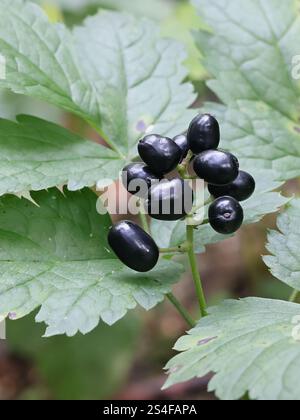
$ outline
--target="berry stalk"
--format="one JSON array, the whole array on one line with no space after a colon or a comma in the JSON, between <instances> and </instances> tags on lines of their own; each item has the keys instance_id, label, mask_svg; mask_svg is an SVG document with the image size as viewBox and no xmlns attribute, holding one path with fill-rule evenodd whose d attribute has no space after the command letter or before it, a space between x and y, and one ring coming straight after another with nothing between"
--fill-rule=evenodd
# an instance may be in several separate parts
<instances>
[{"instance_id":1,"label":"berry stalk","mask_svg":"<svg viewBox=\"0 0 300 420\"><path fill-rule=\"evenodd\" d=\"M192 156L193 156L191 152L189 151L184 161L185 162L183 162L177 166L177 170L180 176L184 179L196 179L196 177L191 177L189 174L188 170L189 166Z\"/></svg>"},{"instance_id":2,"label":"berry stalk","mask_svg":"<svg viewBox=\"0 0 300 420\"><path fill-rule=\"evenodd\" d=\"M196 322L191 316L188 312L181 304L177 299L172 293L167 294L167 296L169 300L178 311L181 315L182 317L187 323L191 328L194 328L196 326Z\"/></svg>"},{"instance_id":3,"label":"berry stalk","mask_svg":"<svg viewBox=\"0 0 300 420\"><path fill-rule=\"evenodd\" d=\"M300 298L300 291L296 290L295 289L290 297L289 302L296 303L297 303L299 298Z\"/></svg>"},{"instance_id":4,"label":"berry stalk","mask_svg":"<svg viewBox=\"0 0 300 420\"><path fill-rule=\"evenodd\" d=\"M187 247L184 243L183 245L175 247L165 248L161 248L160 251L161 254L165 254L180 253L186 253L188 250L188 245Z\"/></svg>"},{"instance_id":5,"label":"berry stalk","mask_svg":"<svg viewBox=\"0 0 300 420\"><path fill-rule=\"evenodd\" d=\"M147 218L147 215L143 212L142 208L139 212L139 216L141 224L146 233L150 234L150 230ZM141 207L141 202L140 205Z\"/></svg>"},{"instance_id":6,"label":"berry stalk","mask_svg":"<svg viewBox=\"0 0 300 420\"><path fill-rule=\"evenodd\" d=\"M201 317L205 317L207 314L207 306L202 284L194 248L194 227L187 225L187 235L188 251L188 255L192 274L195 286L197 296L199 304Z\"/></svg>"},{"instance_id":7,"label":"berry stalk","mask_svg":"<svg viewBox=\"0 0 300 420\"><path fill-rule=\"evenodd\" d=\"M193 328L196 326L196 322L191 316L186 309L178 300L173 294L174 293L170 293L166 295L168 299L172 304L178 312L191 328ZM179 246L175 248L160 249L160 253L183 253L187 252L188 248L187 245L183 244L182 246ZM146 214L141 210L139 213L140 221L143 228L149 235L150 233L150 229ZM140 200L140 204L141 206L141 202Z\"/></svg>"}]
</instances>

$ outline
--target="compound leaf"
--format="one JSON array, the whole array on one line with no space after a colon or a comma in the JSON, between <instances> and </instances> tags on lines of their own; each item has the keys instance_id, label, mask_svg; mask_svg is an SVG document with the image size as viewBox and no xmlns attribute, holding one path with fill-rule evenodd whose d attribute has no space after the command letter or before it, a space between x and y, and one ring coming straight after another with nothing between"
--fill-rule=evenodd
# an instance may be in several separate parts
<instances>
[{"instance_id":1,"label":"compound leaf","mask_svg":"<svg viewBox=\"0 0 300 420\"><path fill-rule=\"evenodd\" d=\"M291 202L286 211L279 216L277 223L279 231L274 230L269 233L268 238L267 250L273 255L269 256L265 256L264 261L270 269L271 273L276 277L293 288L300 291L300 256L299 251L300 241L299 237L300 233L299 221L300 222L300 199L294 199Z\"/></svg>"},{"instance_id":2,"label":"compound leaf","mask_svg":"<svg viewBox=\"0 0 300 420\"><path fill-rule=\"evenodd\" d=\"M81 116L100 132L108 143L123 157L136 156L135 144L138 138L148 131L157 131L163 134L174 135L185 130L193 112L187 109L195 99L192 84L181 84L188 72L181 63L185 58L184 48L175 41L160 38L159 27L151 21L116 12L101 12L95 16L86 20L83 26L75 28L72 32L63 25L51 24L40 8L35 4L21 0L2 0L0 7L0 18L2 23L0 31L0 50L6 61L6 77L0 80L0 87L5 87L15 92L44 100Z\"/></svg>"},{"instance_id":3,"label":"compound leaf","mask_svg":"<svg viewBox=\"0 0 300 420\"><path fill-rule=\"evenodd\" d=\"M159 29L154 23L146 19L138 19L126 14L103 12L96 16L87 19L83 26L75 29L74 34L78 55L83 67L85 76L96 91L102 118L102 127L104 131L126 155L136 156L135 146L138 139L148 130L163 134L174 135L186 129L189 121L193 115L193 111L187 109L195 99L192 86L188 83L182 84L183 79L187 76L187 71L181 64L186 57L185 51L177 42L159 38Z\"/></svg>"},{"instance_id":4,"label":"compound leaf","mask_svg":"<svg viewBox=\"0 0 300 420\"><path fill-rule=\"evenodd\" d=\"M211 372L216 373L209 385L209 391L215 391L218 397L225 400L234 400L242 398L248 392L251 399L272 400L300 400L299 374L300 364L299 328L295 325L299 322L300 305L288 302L254 298L249 298L238 301L226 301L218 307L212 308L208 317L201 320L197 326L177 342L175 349L183 353L174 357L168 364L169 376L165 387L189 380L195 377L202 377Z\"/></svg>"},{"instance_id":5,"label":"compound leaf","mask_svg":"<svg viewBox=\"0 0 300 420\"><path fill-rule=\"evenodd\" d=\"M41 305L36 321L44 321L48 326L46 335L66 334L72 336L78 332L87 333L96 327L101 317L109 326L124 316L128 310L136 307L137 303L148 310L160 302L179 278L182 272L182 266L172 262L162 260L153 271L145 274L138 274L127 268L115 257L108 247L106 238L111 222L109 216L101 216L96 213L96 197L90 190L75 193L65 192L65 197L55 189L48 192L32 193L33 198L40 207L12 196L6 196L0 200L0 257L1 265L0 288L0 313L14 319L22 317Z\"/></svg>"},{"instance_id":6,"label":"compound leaf","mask_svg":"<svg viewBox=\"0 0 300 420\"><path fill-rule=\"evenodd\" d=\"M124 163L114 151L95 143L85 140L80 137L57 125L34 117L24 116L19 116L17 123L0 118L0 195L7 193L19 194L25 191L46 189L52 187L67 184L70 190L77 190L86 186L92 187L100 180L106 179L112 182L117 179Z\"/></svg>"},{"instance_id":7,"label":"compound leaf","mask_svg":"<svg viewBox=\"0 0 300 420\"><path fill-rule=\"evenodd\" d=\"M284 3L279 0L245 0L241 8L239 0L193 0L194 3L211 30L197 32L195 36L200 49L204 55L205 64L214 79L209 82L210 87L226 105L226 107L207 103L206 110L219 115L222 125L222 135L225 146L240 156L250 169L261 168L269 168L276 172L278 178L284 181L300 175L299 165L300 149L300 129L299 125L300 109L300 78L295 74L294 59L299 53L297 40L300 36L300 14L297 0L288 0Z\"/></svg>"},{"instance_id":8,"label":"compound leaf","mask_svg":"<svg viewBox=\"0 0 300 420\"><path fill-rule=\"evenodd\" d=\"M99 115L91 89L83 80L74 51L72 37L68 30L61 24L57 25L51 24L41 8L34 4L23 0L2 0L0 6L0 18L2 23L0 30L0 51L6 62L5 78L0 80L0 87L8 88L18 94L23 94L45 100L62 108L75 113L87 119L99 120Z\"/></svg>"}]
</instances>

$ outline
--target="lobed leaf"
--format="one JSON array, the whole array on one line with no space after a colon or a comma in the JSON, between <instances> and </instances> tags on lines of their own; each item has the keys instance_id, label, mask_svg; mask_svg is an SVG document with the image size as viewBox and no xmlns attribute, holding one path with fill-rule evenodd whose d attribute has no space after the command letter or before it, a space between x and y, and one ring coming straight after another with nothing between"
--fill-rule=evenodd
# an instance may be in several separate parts
<instances>
[{"instance_id":1,"label":"lobed leaf","mask_svg":"<svg viewBox=\"0 0 300 420\"><path fill-rule=\"evenodd\" d=\"M77 190L87 186L92 187L100 180L107 179L113 181L117 179L124 163L114 151L100 145L84 139L57 125L34 117L24 116L19 116L16 122L0 119L0 195L7 193L20 194L25 191L32 190L36 191L66 184L70 190Z\"/></svg>"},{"instance_id":2,"label":"lobed leaf","mask_svg":"<svg viewBox=\"0 0 300 420\"><path fill-rule=\"evenodd\" d=\"M16 93L34 97L51 103L79 115L84 118L99 121L99 111L96 106L94 94L83 78L75 55L72 37L68 30L61 24L51 24L41 8L34 4L23 0L2 0L0 4L0 18L2 23L0 30L0 51L6 62L6 77L0 80L0 87L8 88Z\"/></svg>"},{"instance_id":3,"label":"lobed leaf","mask_svg":"<svg viewBox=\"0 0 300 420\"><path fill-rule=\"evenodd\" d=\"M120 14L106 12L87 19L82 27L75 28L74 35L78 55L87 79L97 93L97 100L101 113L103 130L119 149L126 155L136 157L136 142L148 130L162 134L175 135L186 129L194 111L186 110L195 100L192 85L187 83L181 84L188 72L181 64L186 57L184 49L177 43L173 41L159 38L159 28L152 21L142 18L138 19L126 14Z\"/></svg>"},{"instance_id":4,"label":"lobed leaf","mask_svg":"<svg viewBox=\"0 0 300 420\"><path fill-rule=\"evenodd\" d=\"M280 280L295 289L300 290L300 258L299 251L300 241L299 237L300 233L300 228L298 223L300 222L300 199L293 199L284 213L281 214L278 218L277 223L279 231L271 230L268 236L267 250L273 255L263 257L264 261L269 268L272 274Z\"/></svg>"},{"instance_id":5,"label":"lobed leaf","mask_svg":"<svg viewBox=\"0 0 300 420\"><path fill-rule=\"evenodd\" d=\"M88 18L82 26L70 31L63 25L51 24L40 8L35 4L21 0L3 0L0 5L0 18L3 23L0 30L0 50L6 61L6 78L0 81L0 87L8 88L14 92L37 98L51 103L78 115L86 120L101 133L106 140L121 157L132 157L136 156L135 143L146 131L154 131L172 136L185 130L193 114L188 108L195 100L192 84L182 83L188 73L181 63L185 58L185 52L181 45L173 41L160 38L158 26L151 21L116 12L101 12L92 18Z\"/></svg>"},{"instance_id":6,"label":"lobed leaf","mask_svg":"<svg viewBox=\"0 0 300 420\"><path fill-rule=\"evenodd\" d=\"M299 330L297 326L300 313L300 305L281 301L253 298L249 298L238 301L225 301L221 306L210 309L209 316L201 320L195 328L177 342L174 349L182 353L173 358L168 364L169 377L164 388L197 377L202 377L211 372L216 373L209 385L209 391L214 391L219 398L225 400L236 400L241 398L248 392L251 399L270 400L300 400L299 374L300 362Z\"/></svg>"},{"instance_id":7,"label":"lobed leaf","mask_svg":"<svg viewBox=\"0 0 300 420\"><path fill-rule=\"evenodd\" d=\"M107 246L107 235L111 222L109 216L101 216L96 213L96 197L90 190L75 193L65 192L65 197L55 189L48 192L33 193L33 198L39 207L25 200L20 200L12 196L6 196L0 200L0 258L1 264L0 287L0 313L14 319L22 317L41 306L36 319L49 325L45 336L60 334L74 335L78 332L87 333L96 327L100 318L110 326L139 304L146 309L150 309L163 300L165 294L170 292L172 285L179 279L183 270L180 264L162 260L153 271L143 274L136 273L125 267L113 254Z\"/></svg>"},{"instance_id":8,"label":"lobed leaf","mask_svg":"<svg viewBox=\"0 0 300 420\"><path fill-rule=\"evenodd\" d=\"M262 168L270 168L277 174L277 178L283 181L299 176L300 136L299 118L300 114L300 79L294 75L294 57L299 55L298 41L300 34L300 14L297 0L288 0L284 3L279 0L245 0L241 8L239 0L192 0L199 12L212 30L197 32L195 36L199 47L204 55L205 64L213 78L208 84L224 103L226 107L211 104L207 105L209 111L220 115L222 126L222 134L227 148L236 153L248 164L249 169Z\"/></svg>"}]
</instances>

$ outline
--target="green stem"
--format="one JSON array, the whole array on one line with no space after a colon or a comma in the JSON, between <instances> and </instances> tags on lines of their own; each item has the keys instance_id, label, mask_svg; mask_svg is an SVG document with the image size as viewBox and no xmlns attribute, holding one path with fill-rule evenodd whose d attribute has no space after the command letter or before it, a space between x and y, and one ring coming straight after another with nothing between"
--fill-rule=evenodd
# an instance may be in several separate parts
<instances>
[{"instance_id":1,"label":"green stem","mask_svg":"<svg viewBox=\"0 0 300 420\"><path fill-rule=\"evenodd\" d=\"M186 170L184 165L178 165L177 170L179 174L182 177L180 178L185 178L186 176Z\"/></svg>"},{"instance_id":2,"label":"green stem","mask_svg":"<svg viewBox=\"0 0 300 420\"><path fill-rule=\"evenodd\" d=\"M160 249L160 253L164 254L179 253L186 253L188 251L188 247L184 244L177 247L163 248Z\"/></svg>"},{"instance_id":3,"label":"green stem","mask_svg":"<svg viewBox=\"0 0 300 420\"><path fill-rule=\"evenodd\" d=\"M195 177L191 177L188 172L189 164L193 155L191 151L190 150L186 158L183 163L179 164L177 168L178 172L182 178L187 179L195 179Z\"/></svg>"},{"instance_id":4,"label":"green stem","mask_svg":"<svg viewBox=\"0 0 300 420\"><path fill-rule=\"evenodd\" d=\"M212 203L214 200L215 199L211 196L204 202L204 206L205 206Z\"/></svg>"},{"instance_id":5,"label":"green stem","mask_svg":"<svg viewBox=\"0 0 300 420\"><path fill-rule=\"evenodd\" d=\"M142 226L146 233L150 234L150 230L147 218L147 215L141 210L140 212L139 210L139 215L140 221Z\"/></svg>"},{"instance_id":6,"label":"green stem","mask_svg":"<svg viewBox=\"0 0 300 420\"><path fill-rule=\"evenodd\" d=\"M299 297L300 297L300 291L296 290L295 289L290 297L289 302L297 303L295 302L297 302Z\"/></svg>"},{"instance_id":7,"label":"green stem","mask_svg":"<svg viewBox=\"0 0 300 420\"><path fill-rule=\"evenodd\" d=\"M194 328L196 325L196 323L188 312L181 304L177 299L172 293L167 294L167 296L169 300L174 306L178 311L190 327Z\"/></svg>"},{"instance_id":8,"label":"green stem","mask_svg":"<svg viewBox=\"0 0 300 420\"><path fill-rule=\"evenodd\" d=\"M187 240L189 247L188 253L191 269L192 274L196 290L198 300L200 309L201 317L207 316L207 306L205 297L203 289L200 275L199 270L197 265L197 261L194 248L194 227L187 225Z\"/></svg>"}]
</instances>

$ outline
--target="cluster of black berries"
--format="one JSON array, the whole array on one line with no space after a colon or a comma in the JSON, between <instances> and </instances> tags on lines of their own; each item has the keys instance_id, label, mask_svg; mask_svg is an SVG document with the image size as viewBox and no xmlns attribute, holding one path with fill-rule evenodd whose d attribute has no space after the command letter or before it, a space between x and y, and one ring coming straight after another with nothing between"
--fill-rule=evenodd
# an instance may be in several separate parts
<instances>
[{"instance_id":1,"label":"cluster of black berries","mask_svg":"<svg viewBox=\"0 0 300 420\"><path fill-rule=\"evenodd\" d=\"M193 192L187 180L177 177L170 181L163 179L165 175L176 169L188 156L193 164L193 168L197 176L208 184L208 190L215 200L210 206L208 212L209 222L214 230L222 234L232 234L242 226L244 216L243 209L239 202L246 200L252 195L255 189L255 182L252 176L246 172L240 171L238 159L230 153L218 149L220 141L220 130L218 122L214 117L208 114L196 116L190 124L187 134L180 135L172 139L156 135L148 135L139 142L138 147L139 154L144 163L133 163L124 168L122 177L124 186L131 194L136 195L144 200L146 209L150 216L159 220L178 220L183 218L193 210ZM150 271L157 263L159 256L159 249L149 234L133 222L122 221L111 228L108 238L110 246L122 262L134 270L142 272ZM165 211L164 202L168 202L168 212Z\"/></svg>"}]
</instances>

